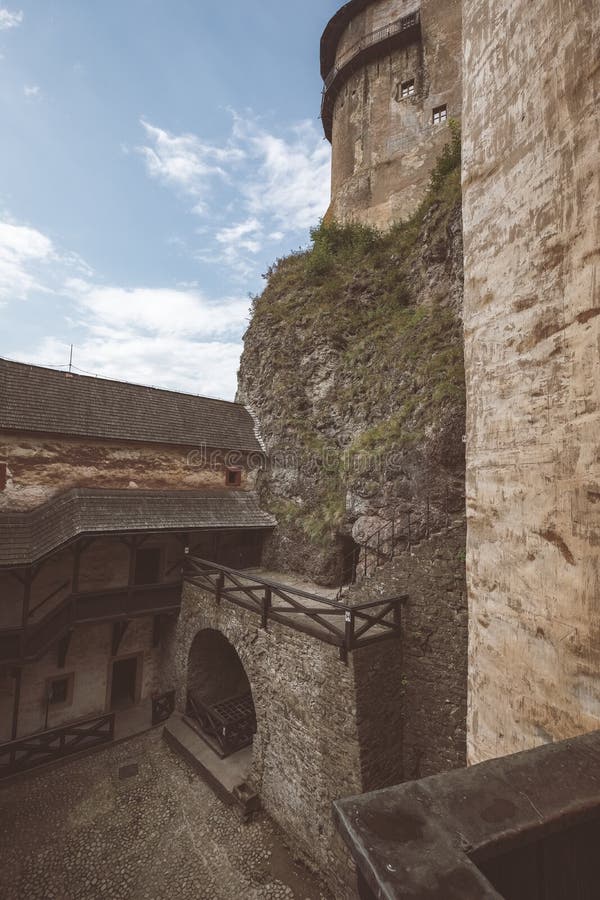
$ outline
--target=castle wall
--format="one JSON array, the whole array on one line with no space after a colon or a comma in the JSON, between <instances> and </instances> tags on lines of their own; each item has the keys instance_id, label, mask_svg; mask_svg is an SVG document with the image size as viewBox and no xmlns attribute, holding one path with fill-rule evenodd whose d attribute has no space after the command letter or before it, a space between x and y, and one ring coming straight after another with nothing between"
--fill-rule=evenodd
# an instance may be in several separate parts
<instances>
[{"instance_id":1,"label":"castle wall","mask_svg":"<svg viewBox=\"0 0 600 900\"><path fill-rule=\"evenodd\" d=\"M370 4L353 18L341 36L336 55L336 66L353 56L352 47L364 37L420 8L422 39L365 64L346 81L335 101L332 137L332 195L331 216L340 221L362 221L382 229L411 215L424 196L432 168L449 138L447 124L433 124L433 109L446 104L449 117L461 118L461 6L459 0L422 0L421 4L408 0L402 3L381 0ZM401 95L402 83L415 79L415 95L404 99Z\"/></svg>"},{"instance_id":2,"label":"castle wall","mask_svg":"<svg viewBox=\"0 0 600 900\"><path fill-rule=\"evenodd\" d=\"M468 397L467 489L469 522L467 563L470 609L469 759L476 762L600 728L600 503L600 271L599 65L600 9L594 0L465 0L465 93L464 116L465 347Z\"/></svg>"},{"instance_id":3,"label":"castle wall","mask_svg":"<svg viewBox=\"0 0 600 900\"><path fill-rule=\"evenodd\" d=\"M230 465L243 467L242 488L249 490L254 488L256 471L260 463L257 455L228 451L172 446L69 439L3 433L0 437L0 460L6 461L8 466L6 487L0 494L0 510L18 510L34 508L56 495L74 487L112 489L182 490L221 489L225 487L225 466Z\"/></svg>"},{"instance_id":4,"label":"castle wall","mask_svg":"<svg viewBox=\"0 0 600 900\"><path fill-rule=\"evenodd\" d=\"M257 715L258 731L254 741L252 779L267 811L284 828L298 852L318 867L329 880L339 900L354 897L354 869L332 822L331 801L398 780L401 764L398 735L401 728L401 674L393 659L402 659L395 641L351 653L347 667L340 659L338 649L272 621L264 631L258 617L225 601L218 604L214 596L186 583L180 617L163 639L161 684L177 689L179 710L185 709L190 648L199 630L215 629L221 632L237 650L251 685ZM382 696L395 695L395 710ZM395 754L389 754L389 740L395 742Z\"/></svg>"}]
</instances>

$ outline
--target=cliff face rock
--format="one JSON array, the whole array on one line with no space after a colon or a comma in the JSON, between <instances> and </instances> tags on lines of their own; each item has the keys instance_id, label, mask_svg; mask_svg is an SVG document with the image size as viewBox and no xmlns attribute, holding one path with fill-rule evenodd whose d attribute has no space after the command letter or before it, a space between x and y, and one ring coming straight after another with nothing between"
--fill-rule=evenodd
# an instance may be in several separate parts
<instances>
[{"instance_id":1,"label":"cliff face rock","mask_svg":"<svg viewBox=\"0 0 600 900\"><path fill-rule=\"evenodd\" d=\"M401 528L410 509L412 534L434 529L450 512L462 510L464 485L464 371L462 341L463 272L459 160L460 137L455 137L436 168L428 196L416 215L383 235L360 225L324 224L314 231L312 248L277 262L267 275L266 289L256 300L239 372L239 398L254 410L271 460L260 485L263 504L278 517L280 525L267 551L267 563L276 568L301 572L325 583L336 583L349 574L354 547L396 513Z\"/></svg>"}]
</instances>

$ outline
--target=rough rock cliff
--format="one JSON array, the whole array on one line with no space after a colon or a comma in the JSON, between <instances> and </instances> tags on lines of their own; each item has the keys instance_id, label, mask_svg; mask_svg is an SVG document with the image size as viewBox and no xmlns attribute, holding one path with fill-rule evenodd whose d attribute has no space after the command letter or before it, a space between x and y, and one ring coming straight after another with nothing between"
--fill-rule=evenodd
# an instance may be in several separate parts
<instances>
[{"instance_id":1,"label":"rough rock cliff","mask_svg":"<svg viewBox=\"0 0 600 900\"><path fill-rule=\"evenodd\" d=\"M256 299L239 372L239 396L256 414L271 460L260 486L263 505L277 515L280 525L267 551L267 563L276 569L302 572L323 583L337 584L350 575L353 555L368 536L395 515L401 529L410 526L413 537L434 529L464 507L464 374L462 328L463 269L460 188L460 135L456 132L435 169L428 195L415 215L383 235L364 226L325 223L313 231L311 248L278 261L266 275L266 290Z\"/></svg>"}]
</instances>

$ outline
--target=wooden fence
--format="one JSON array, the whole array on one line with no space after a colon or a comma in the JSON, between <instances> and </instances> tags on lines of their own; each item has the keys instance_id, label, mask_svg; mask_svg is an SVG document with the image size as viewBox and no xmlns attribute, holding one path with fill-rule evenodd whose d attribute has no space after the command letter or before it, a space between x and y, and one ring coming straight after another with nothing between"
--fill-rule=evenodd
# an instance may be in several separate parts
<instances>
[{"instance_id":1,"label":"wooden fence","mask_svg":"<svg viewBox=\"0 0 600 900\"><path fill-rule=\"evenodd\" d=\"M114 739L115 714L111 713L103 716L77 722L0 745L0 778L5 777L62 759L71 755L109 743Z\"/></svg>"},{"instance_id":2,"label":"wooden fence","mask_svg":"<svg viewBox=\"0 0 600 900\"><path fill-rule=\"evenodd\" d=\"M187 557L184 579L214 595L218 603L224 600L258 615L261 619L262 627L267 629L270 621L277 622L338 647L342 658L346 659L349 652L385 640L397 638L401 635L401 609L409 596L405 595L354 605L331 599L212 563L195 557Z\"/></svg>"}]
</instances>

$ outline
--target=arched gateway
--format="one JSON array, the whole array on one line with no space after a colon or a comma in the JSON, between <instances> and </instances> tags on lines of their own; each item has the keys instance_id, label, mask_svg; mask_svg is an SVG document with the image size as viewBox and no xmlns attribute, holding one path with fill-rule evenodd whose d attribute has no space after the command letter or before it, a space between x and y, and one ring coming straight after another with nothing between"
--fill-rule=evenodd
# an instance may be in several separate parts
<instances>
[{"instance_id":1,"label":"arched gateway","mask_svg":"<svg viewBox=\"0 0 600 900\"><path fill-rule=\"evenodd\" d=\"M190 647L188 662L186 713L190 720L203 738L221 758L226 758L239 751L251 746L256 729L256 715L250 682L238 653L232 643L218 630L207 628L197 633Z\"/></svg>"}]
</instances>

